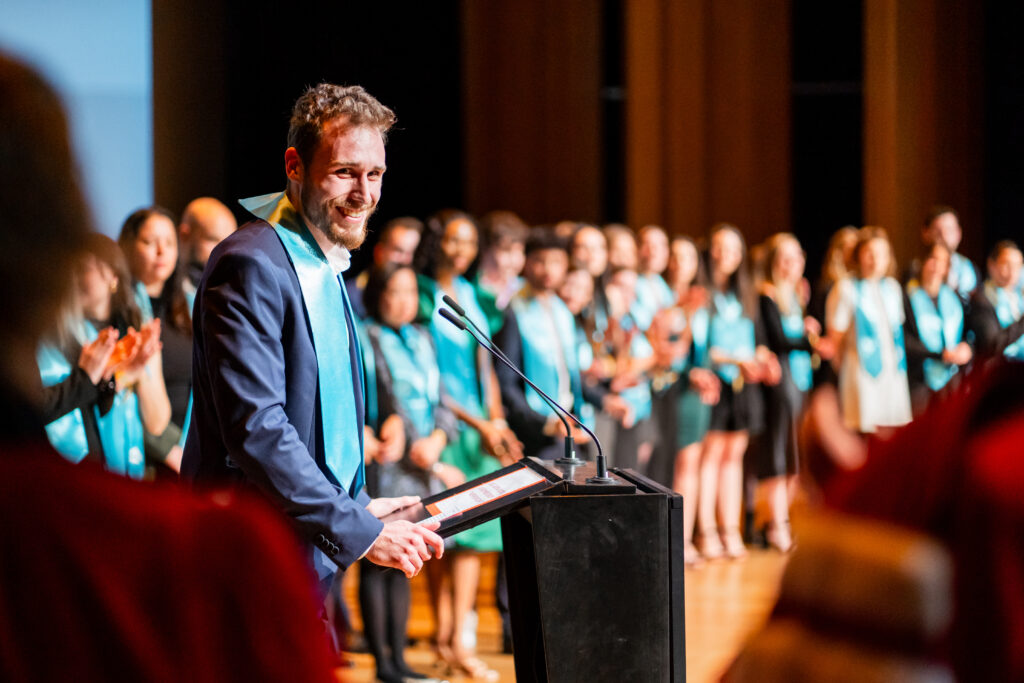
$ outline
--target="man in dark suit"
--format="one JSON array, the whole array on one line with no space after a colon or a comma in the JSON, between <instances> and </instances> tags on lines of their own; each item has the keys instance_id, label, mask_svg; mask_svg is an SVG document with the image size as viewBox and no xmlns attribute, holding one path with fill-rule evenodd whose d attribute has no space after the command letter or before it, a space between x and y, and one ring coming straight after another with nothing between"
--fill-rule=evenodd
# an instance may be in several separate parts
<instances>
[{"instance_id":1,"label":"man in dark suit","mask_svg":"<svg viewBox=\"0 0 1024 683\"><path fill-rule=\"evenodd\" d=\"M363 372L352 312L339 274L348 267L350 252L364 241L367 220L378 202L385 165L384 136L394 121L394 114L361 88L321 84L304 93L293 109L285 156L286 192L242 201L256 217L213 250L195 302L193 367L194 410L181 473L200 483L233 480L257 487L293 520L300 534L315 548L311 559L322 580L361 558L415 575L430 556L444 552L435 526L396 521L385 524L377 519L416 499L369 499L363 489Z\"/></svg>"}]
</instances>

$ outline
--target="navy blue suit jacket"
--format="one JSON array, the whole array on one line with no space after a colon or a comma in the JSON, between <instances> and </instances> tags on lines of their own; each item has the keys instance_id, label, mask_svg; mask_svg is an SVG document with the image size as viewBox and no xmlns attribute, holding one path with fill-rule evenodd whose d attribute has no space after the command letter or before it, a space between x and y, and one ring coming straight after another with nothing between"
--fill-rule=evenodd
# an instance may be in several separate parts
<instances>
[{"instance_id":1,"label":"navy blue suit jacket","mask_svg":"<svg viewBox=\"0 0 1024 683\"><path fill-rule=\"evenodd\" d=\"M198 482L213 483L236 481L253 485L267 495L297 524L300 533L343 569L356 560L370 547L383 525L365 509L366 493L354 500L334 478L325 463L318 386L318 368L311 330L303 302L299 281L285 249L272 226L261 220L248 223L214 249L198 289L193 314L193 415L183 457L182 474ZM364 403L358 378L356 384L357 413L351 426L362 434ZM362 367L354 355L353 377L362 378ZM357 339L350 320L350 339Z\"/></svg>"}]
</instances>

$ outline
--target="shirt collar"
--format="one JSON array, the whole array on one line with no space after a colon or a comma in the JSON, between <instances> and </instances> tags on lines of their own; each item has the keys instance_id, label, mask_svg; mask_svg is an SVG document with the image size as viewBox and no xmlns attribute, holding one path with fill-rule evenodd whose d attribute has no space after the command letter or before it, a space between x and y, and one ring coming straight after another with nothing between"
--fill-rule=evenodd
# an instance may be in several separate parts
<instances>
[{"instance_id":1,"label":"shirt collar","mask_svg":"<svg viewBox=\"0 0 1024 683\"><path fill-rule=\"evenodd\" d=\"M331 241L321 230L314 228L310 228L310 232L323 252L328 262L335 274L339 274L349 269L351 262L351 252L347 249Z\"/></svg>"}]
</instances>

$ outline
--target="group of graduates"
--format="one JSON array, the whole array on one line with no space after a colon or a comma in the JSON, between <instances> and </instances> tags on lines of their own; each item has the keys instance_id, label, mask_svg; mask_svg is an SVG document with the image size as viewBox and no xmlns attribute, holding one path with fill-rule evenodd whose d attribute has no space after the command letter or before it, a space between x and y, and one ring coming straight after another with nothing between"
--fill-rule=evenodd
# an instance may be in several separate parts
<instances>
[{"instance_id":1,"label":"group of graduates","mask_svg":"<svg viewBox=\"0 0 1024 683\"><path fill-rule=\"evenodd\" d=\"M44 419L51 420L46 428L52 446L72 462L93 461L109 470L137 480L163 472L171 476L179 470L191 409L192 328L191 317L195 288L212 247L238 227L231 211L219 201L205 196L188 203L179 226L169 211L157 206L137 209L124 221L117 241L98 233L90 233L74 267L73 290L67 294L59 321L39 349L37 358L45 391Z\"/></svg>"},{"instance_id":2,"label":"group of graduates","mask_svg":"<svg viewBox=\"0 0 1024 683\"><path fill-rule=\"evenodd\" d=\"M670 235L662 228L566 222L531 228L511 212L491 212L478 220L459 210L443 210L424 221L399 217L380 228L369 268L345 282L357 318L366 380L365 458L370 496L429 495L493 471L523 456L558 457L565 430L557 414L509 368L493 359L469 334L441 316L446 296L534 382L596 432L613 466L635 469L683 494L687 565L747 555L740 519L758 481L766 510L762 529L766 543L785 553L794 545L788 519L800 469L795 433L806 397L816 386L834 385L843 422L851 432L869 434L906 424L979 358L1001 355L1024 360L1024 308L1019 247L1000 241L989 256L984 280L971 262L957 252L962 231L955 210L938 206L924 221L921 253L900 284L890 243L881 227L842 228L831 239L819 281L809 284L802 247L794 235L781 232L749 250L739 228L718 223L704 240ZM72 461L95 460L114 472L141 479L150 461L177 469L190 415L191 303L204 263L216 243L236 228L229 209L205 197L188 205L179 226L163 208L140 209L126 219L118 241L91 235L60 325L37 355L47 394L48 434L54 447ZM426 564L437 619L436 654L453 671L485 679L494 675L471 651L481 553L501 550L500 528L494 521L456 535L442 560ZM383 680L409 674L402 656L411 591L402 573L363 562L359 591L365 634ZM574 428L572 435L584 456L596 452L588 434Z\"/></svg>"}]
</instances>

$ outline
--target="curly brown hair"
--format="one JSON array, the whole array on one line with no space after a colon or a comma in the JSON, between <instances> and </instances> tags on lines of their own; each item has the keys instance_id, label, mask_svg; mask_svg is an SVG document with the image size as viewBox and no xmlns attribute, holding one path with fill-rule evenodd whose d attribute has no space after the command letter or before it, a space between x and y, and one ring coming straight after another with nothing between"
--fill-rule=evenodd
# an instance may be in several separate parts
<instances>
[{"instance_id":1,"label":"curly brown hair","mask_svg":"<svg viewBox=\"0 0 1024 683\"><path fill-rule=\"evenodd\" d=\"M322 83L308 89L296 102L292 111L287 139L288 146L295 148L304 165L310 165L315 150L320 141L324 126L331 120L344 117L354 126L368 126L376 129L386 141L386 135L396 120L395 114L360 86L342 86L326 83Z\"/></svg>"}]
</instances>

